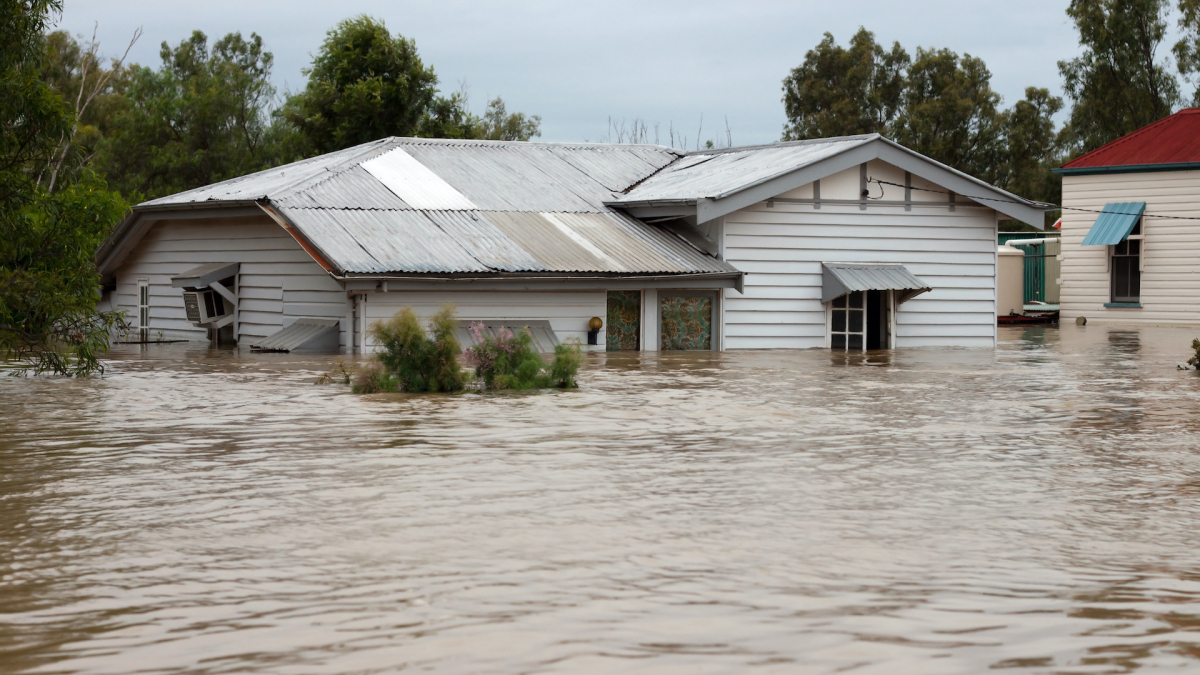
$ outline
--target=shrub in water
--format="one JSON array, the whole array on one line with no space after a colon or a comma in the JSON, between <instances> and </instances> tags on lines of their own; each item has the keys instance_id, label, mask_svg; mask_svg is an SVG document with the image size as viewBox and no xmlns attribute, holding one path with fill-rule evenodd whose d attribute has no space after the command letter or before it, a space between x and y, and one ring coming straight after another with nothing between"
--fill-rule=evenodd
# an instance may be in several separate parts
<instances>
[{"instance_id":1,"label":"shrub in water","mask_svg":"<svg viewBox=\"0 0 1200 675\"><path fill-rule=\"evenodd\" d=\"M397 391L418 392L455 392L464 389L465 379L458 358L461 347L454 334L455 322L454 307L446 305L430 319L431 334L427 333L416 313L409 307L405 307L391 319L374 323L368 333L382 348L374 363L360 371L355 378L353 389L356 393L367 393Z\"/></svg>"},{"instance_id":2,"label":"shrub in water","mask_svg":"<svg viewBox=\"0 0 1200 675\"><path fill-rule=\"evenodd\" d=\"M470 330L477 344L466 351L467 359L475 365L475 372L482 382L483 388L504 389L522 389L556 387L572 388L577 386L575 379L583 359L578 339L556 346L554 360L548 369L541 355L534 349L532 336L526 328L515 334L506 328L501 328L495 336L487 334L482 322L470 325Z\"/></svg>"},{"instance_id":3,"label":"shrub in water","mask_svg":"<svg viewBox=\"0 0 1200 675\"><path fill-rule=\"evenodd\" d=\"M1194 350L1194 355L1189 359L1187 363L1200 371L1200 339L1194 339L1190 347Z\"/></svg>"}]
</instances>

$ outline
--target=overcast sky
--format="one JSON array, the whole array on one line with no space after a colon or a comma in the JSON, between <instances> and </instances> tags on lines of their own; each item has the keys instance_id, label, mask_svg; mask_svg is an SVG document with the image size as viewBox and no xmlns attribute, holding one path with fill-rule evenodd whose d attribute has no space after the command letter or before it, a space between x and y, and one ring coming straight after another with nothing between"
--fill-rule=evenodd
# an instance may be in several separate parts
<instances>
[{"instance_id":1,"label":"overcast sky","mask_svg":"<svg viewBox=\"0 0 1200 675\"><path fill-rule=\"evenodd\" d=\"M274 80L280 91L303 88L305 68L328 30L341 19L363 13L383 19L391 31L415 39L423 61L434 66L444 91L456 90L465 82L474 111L481 112L488 99L501 94L511 110L542 115L542 141L604 141L608 118L658 123L663 144L670 124L694 140L703 115L703 138L722 136L727 118L735 145L778 141L784 124L781 81L828 30L844 46L861 24L874 32L881 42L899 41L911 54L917 46L944 47L982 57L993 74L992 85L1010 106L1031 85L1062 93L1056 62L1079 53L1076 35L1064 12L1068 0L1025 0L980 4L958 1L628 2L490 2L379 0L316 2L266 0L167 2L160 0L67 0L60 28L89 35L97 21L103 53L120 52L138 25L146 32L131 54L131 61L158 67L160 43L177 44L197 28L214 40L229 32L258 33L275 57Z\"/></svg>"}]
</instances>

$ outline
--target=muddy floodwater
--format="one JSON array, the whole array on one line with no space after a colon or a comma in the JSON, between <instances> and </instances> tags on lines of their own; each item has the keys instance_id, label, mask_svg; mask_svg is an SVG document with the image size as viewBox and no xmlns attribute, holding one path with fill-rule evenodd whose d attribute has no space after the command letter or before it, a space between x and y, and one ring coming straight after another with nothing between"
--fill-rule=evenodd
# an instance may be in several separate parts
<instances>
[{"instance_id":1,"label":"muddy floodwater","mask_svg":"<svg viewBox=\"0 0 1200 675\"><path fill-rule=\"evenodd\" d=\"M589 355L578 391L481 396L353 396L343 387L312 384L333 358L248 354L183 345L117 347L105 377L80 381L0 377L0 673L382 673L406 670L458 673L981 673L993 669L1039 673L1200 672L1200 375L1175 369L1186 357L1192 329L1073 326L1003 330L998 351L918 349L848 356L820 351Z\"/></svg>"}]
</instances>

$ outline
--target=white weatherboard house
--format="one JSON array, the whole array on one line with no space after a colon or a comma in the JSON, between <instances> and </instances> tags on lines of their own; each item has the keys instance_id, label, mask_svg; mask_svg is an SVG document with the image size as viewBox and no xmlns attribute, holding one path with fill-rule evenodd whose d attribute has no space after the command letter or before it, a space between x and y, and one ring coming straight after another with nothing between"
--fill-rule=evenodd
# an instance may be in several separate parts
<instances>
[{"instance_id":1,"label":"white weatherboard house","mask_svg":"<svg viewBox=\"0 0 1200 675\"><path fill-rule=\"evenodd\" d=\"M263 349L372 351L367 326L409 305L425 316L451 302L463 323L482 320L489 329L529 327L543 350L570 337L586 341L593 316L604 321L593 349L626 350L801 348L857 350L906 346L993 347L996 339L996 233L999 220L1015 219L1041 227L1042 205L1016 197L875 135L685 153L659 146L468 141L390 138L137 205L101 248L98 259L108 290L104 302L128 310L145 339L210 339Z\"/></svg>"},{"instance_id":2,"label":"white weatherboard house","mask_svg":"<svg viewBox=\"0 0 1200 675\"><path fill-rule=\"evenodd\" d=\"M1063 178L1062 254L1060 303L1063 318L1105 323L1200 325L1200 200L1200 108L1185 109L1066 163L1058 172Z\"/></svg>"}]
</instances>

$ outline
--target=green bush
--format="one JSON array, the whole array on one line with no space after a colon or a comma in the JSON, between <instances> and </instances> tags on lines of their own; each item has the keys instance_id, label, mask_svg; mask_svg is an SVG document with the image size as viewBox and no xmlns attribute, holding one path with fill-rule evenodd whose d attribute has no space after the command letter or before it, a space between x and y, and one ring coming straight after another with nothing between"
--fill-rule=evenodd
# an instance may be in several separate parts
<instances>
[{"instance_id":1,"label":"green bush","mask_svg":"<svg viewBox=\"0 0 1200 675\"><path fill-rule=\"evenodd\" d=\"M465 387L465 378L458 357L461 347L454 334L455 314L453 306L445 305L430 319L431 334L427 333L416 313L409 307L403 308L391 319L374 323L368 333L382 348L374 362L361 370L354 378L353 389L356 393L396 392L458 392Z\"/></svg>"},{"instance_id":2,"label":"green bush","mask_svg":"<svg viewBox=\"0 0 1200 675\"><path fill-rule=\"evenodd\" d=\"M1194 339L1190 347L1194 350L1194 355L1189 359L1187 363L1195 368L1200 369L1200 339Z\"/></svg>"},{"instance_id":3,"label":"green bush","mask_svg":"<svg viewBox=\"0 0 1200 675\"><path fill-rule=\"evenodd\" d=\"M555 358L548 369L542 357L534 348L532 336L528 330L524 329L515 334L502 327L495 336L485 333L483 323L477 323L469 327L477 344L466 351L467 359L475 365L475 374L481 381L483 388L519 390L550 387L571 388L577 387L576 377L583 360L581 349L578 340L571 340L555 347Z\"/></svg>"}]
</instances>

